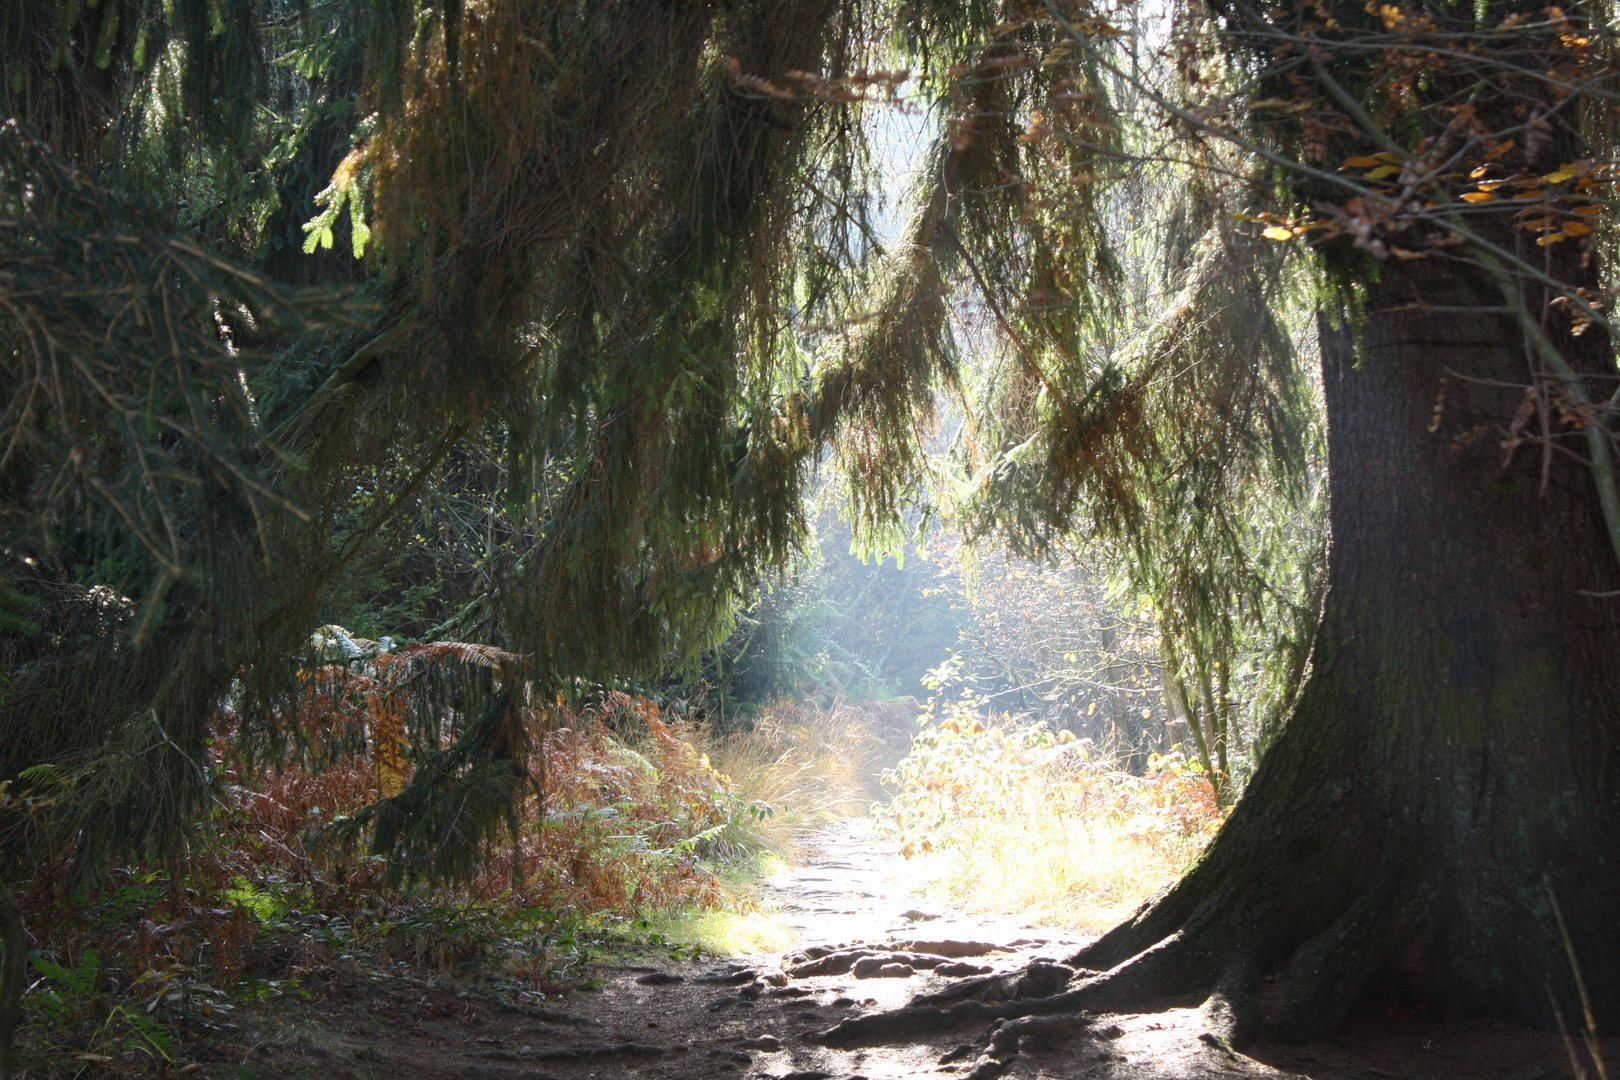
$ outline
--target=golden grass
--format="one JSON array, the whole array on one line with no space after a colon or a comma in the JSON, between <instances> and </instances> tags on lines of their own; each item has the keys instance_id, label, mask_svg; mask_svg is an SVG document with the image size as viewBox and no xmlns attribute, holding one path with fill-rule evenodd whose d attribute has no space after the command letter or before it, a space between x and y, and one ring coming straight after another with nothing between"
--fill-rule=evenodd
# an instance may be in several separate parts
<instances>
[{"instance_id":1,"label":"golden grass","mask_svg":"<svg viewBox=\"0 0 1620 1080\"><path fill-rule=\"evenodd\" d=\"M890 775L902 790L879 819L898 838L909 861L903 884L938 897L965 911L1016 915L1033 923L1090 931L1106 930L1176 878L1202 849L1223 818L1207 779L1179 754L1153 759L1147 776L1127 775L1112 759L1062 733L958 715L920 731L911 753Z\"/></svg>"},{"instance_id":2,"label":"golden grass","mask_svg":"<svg viewBox=\"0 0 1620 1080\"><path fill-rule=\"evenodd\" d=\"M911 887L969 913L1017 915L1030 923L1099 933L1115 925L1177 877L1197 851L1167 853L1160 847L1143 844L1115 827L1060 820L977 822L960 841L945 850L913 857L905 876Z\"/></svg>"},{"instance_id":3,"label":"golden grass","mask_svg":"<svg viewBox=\"0 0 1620 1080\"><path fill-rule=\"evenodd\" d=\"M700 738L697 744L733 792L763 812L735 820L727 835L745 849L792 857L799 839L808 831L839 818L866 812L877 795L885 744L860 711L846 706L825 710L803 703L774 705L750 730L718 738Z\"/></svg>"}]
</instances>

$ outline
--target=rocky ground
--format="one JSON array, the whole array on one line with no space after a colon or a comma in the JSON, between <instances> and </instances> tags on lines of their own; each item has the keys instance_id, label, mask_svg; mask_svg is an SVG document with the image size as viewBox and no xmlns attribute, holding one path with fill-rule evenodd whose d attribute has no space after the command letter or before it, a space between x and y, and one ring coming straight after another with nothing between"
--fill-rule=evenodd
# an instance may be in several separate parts
<instances>
[{"instance_id":1,"label":"rocky ground","mask_svg":"<svg viewBox=\"0 0 1620 1080\"><path fill-rule=\"evenodd\" d=\"M812 1080L915 1077L1176 1080L1306 1077L1312 1080L1542 1080L1575 1075L1559 1037L1498 1024L1438 1025L1400 1014L1362 1016L1334 1041L1295 1047L1261 1045L1239 1055L1206 1038L1193 1002L1166 1002L1158 1012L1088 1017L1034 1017L997 1023L998 1004L1052 993L1069 977L1057 959L1071 952L1079 940L1012 920L971 918L932 907L893 885L897 856L859 820L819 833L805 862L769 881L770 896L800 938L792 953L716 963L620 964L601 968L598 986L518 1009L458 993L452 984L427 984L356 970L309 983L310 999L277 1001L240 1020L247 1038L182 1071L195 1076L361 1080L583 1080L589 1078ZM886 1032L852 1020L912 1005L925 1011L901 1014ZM1620 1040L1606 1041L1608 1057L1620 1057Z\"/></svg>"}]
</instances>

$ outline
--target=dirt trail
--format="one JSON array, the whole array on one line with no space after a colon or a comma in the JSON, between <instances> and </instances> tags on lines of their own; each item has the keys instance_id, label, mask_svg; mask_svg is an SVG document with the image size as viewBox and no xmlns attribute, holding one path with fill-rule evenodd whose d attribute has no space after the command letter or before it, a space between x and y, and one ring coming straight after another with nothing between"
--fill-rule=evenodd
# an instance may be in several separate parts
<instances>
[{"instance_id":1,"label":"dirt trail","mask_svg":"<svg viewBox=\"0 0 1620 1080\"><path fill-rule=\"evenodd\" d=\"M934 937L998 942L1023 941L1019 949L1074 948L1084 939L1052 928L1037 928L1014 918L969 916L907 891L899 883L903 862L896 843L880 835L869 818L850 818L821 829L806 842L800 862L765 881L766 898L797 936L796 948L880 937Z\"/></svg>"},{"instance_id":2,"label":"dirt trail","mask_svg":"<svg viewBox=\"0 0 1620 1080\"><path fill-rule=\"evenodd\" d=\"M1198 1011L1185 1001L1153 1013L1099 1016L1021 1038L991 1039L992 1023L983 1018L936 1032L909 1028L884 1038L839 1039L840 1022L977 987L979 999L993 1002L1040 996L1059 990L1071 971L1053 962L1073 952L1077 939L1060 931L1024 926L1017 919L967 917L907 893L896 884L899 854L861 819L829 826L811 839L803 862L766 882L767 898L800 939L789 953L704 963L617 964L600 969L601 985L518 1011L456 993L451 987L392 986L374 975L331 984L315 1001L283 1013L231 1070L210 1066L204 1076L405 1080L416 1077L473 1080L695 1080L706 1077L788 1080L1013 1077L1044 1080L1372 1080L1554 1080L1570 1070L1558 1037L1493 1024L1437 1025L1403 1018L1369 1017L1335 1041L1300 1047L1258 1047L1239 1055L1205 1040Z\"/></svg>"}]
</instances>

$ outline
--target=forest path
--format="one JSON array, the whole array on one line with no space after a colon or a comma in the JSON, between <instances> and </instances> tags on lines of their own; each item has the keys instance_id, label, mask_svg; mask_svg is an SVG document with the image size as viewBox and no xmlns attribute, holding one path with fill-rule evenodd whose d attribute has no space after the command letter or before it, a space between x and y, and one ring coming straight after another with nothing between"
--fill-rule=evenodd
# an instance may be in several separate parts
<instances>
[{"instance_id":1,"label":"forest path","mask_svg":"<svg viewBox=\"0 0 1620 1080\"><path fill-rule=\"evenodd\" d=\"M1201 1039L1206 1027L1190 1001L1150 1013L1106 1014L1019 1042L1016 1054L985 1054L992 1025L980 1018L941 1032L903 1023L882 1037L843 1041L826 1035L844 1020L907 1006L919 996L980 988L980 999L1005 1000L1050 993L1072 973L1052 961L1072 954L1076 938L1062 931L948 910L908 891L900 853L863 818L824 827L806 839L803 860L764 882L764 900L799 938L788 953L695 961L656 956L637 964L618 959L594 965L585 986L518 1005L459 990L451 980L416 981L335 969L296 1001L290 994L246 1027L250 1048L221 1049L199 1077L249 1076L265 1080L621 1080L948 1080L1297 1080L1548 1080L1565 1075L1568 1064L1557 1036L1483 1022L1441 1025L1394 1016L1369 1016L1331 1041L1298 1047L1257 1046L1237 1055Z\"/></svg>"},{"instance_id":2,"label":"forest path","mask_svg":"<svg viewBox=\"0 0 1620 1080\"><path fill-rule=\"evenodd\" d=\"M1048 927L1037 927L1015 917L970 915L915 892L897 843L881 835L869 817L848 818L817 829L803 840L799 861L764 881L764 902L795 935L795 949L884 937L921 937L998 943L1012 951L1071 950L1083 940L1072 933Z\"/></svg>"},{"instance_id":3,"label":"forest path","mask_svg":"<svg viewBox=\"0 0 1620 1080\"><path fill-rule=\"evenodd\" d=\"M903 1031L884 1041L829 1046L822 1035L844 1019L906 1007L919 997L988 978L1008 977L990 999L1048 992L1048 988L1018 981L1024 971L1037 971L1036 982L1069 972L1053 963L1073 952L1084 939L1064 929L1036 926L1016 917L970 914L918 894L896 843L881 835L867 817L831 823L803 839L799 861L762 882L762 903L796 938L788 953L740 957L724 964L629 966L613 969L586 1015L613 1028L615 1038L629 1040L654 1028L662 1039L678 1039L680 1050L645 1061L624 1060L616 1069L511 1076L510 1080L562 1080L566 1077L643 1077L673 1080L731 1075L756 1080L897 1080L918 1077L1008 1077L1103 1080L1281 1080L1286 1074L1249 1059L1231 1056L1199 1040L1203 1027L1195 1010L1183 1008L1148 1015L1108 1016L1064 1032L1004 1064L983 1056L986 1023L970 1023L949 1031ZM570 1009L586 1000L571 994Z\"/></svg>"},{"instance_id":4,"label":"forest path","mask_svg":"<svg viewBox=\"0 0 1620 1080\"><path fill-rule=\"evenodd\" d=\"M1047 1039L1022 1039L1018 1056L997 1062L983 1055L988 1023L969 1023L953 1030L904 1032L880 1041L828 1046L823 1034L845 1018L900 1008L979 975L1013 975L1072 954L1084 938L1059 928L1034 926L1016 917L968 914L916 893L896 844L876 831L870 818L851 818L824 827L804 839L801 860L764 881L764 901L798 939L786 955L745 956L723 965L700 965L696 974L652 970L603 988L602 1004L622 1002L625 1017L656 1015L665 1038L683 1038L689 1050L589 1075L680 1079L718 1076L765 1080L896 1080L925 1077L982 1080L998 1076L1035 1080L1356 1080L1409 1077L1415 1080L1537 1080L1560 1075L1561 1049L1551 1036L1484 1023L1415 1026L1382 1018L1341 1040L1304 1047L1254 1047L1250 1055L1232 1053L1203 1039L1206 1025L1192 1002L1150 1013L1104 1015ZM1007 980L1013 996L1048 991L1031 985L1022 990Z\"/></svg>"}]
</instances>

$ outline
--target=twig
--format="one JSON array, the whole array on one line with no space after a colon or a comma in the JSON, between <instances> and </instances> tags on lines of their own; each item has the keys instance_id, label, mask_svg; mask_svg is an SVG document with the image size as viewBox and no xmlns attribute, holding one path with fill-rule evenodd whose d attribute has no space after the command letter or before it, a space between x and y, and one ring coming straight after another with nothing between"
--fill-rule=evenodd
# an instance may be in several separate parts
<instances>
[{"instance_id":1,"label":"twig","mask_svg":"<svg viewBox=\"0 0 1620 1080\"><path fill-rule=\"evenodd\" d=\"M1586 1080L1586 1074L1573 1039L1569 1032L1564 1016L1550 983L1545 988L1563 1041L1571 1064L1574 1080Z\"/></svg>"},{"instance_id":2,"label":"twig","mask_svg":"<svg viewBox=\"0 0 1620 1080\"><path fill-rule=\"evenodd\" d=\"M1605 1064L1601 1055L1594 1015L1589 996L1579 965L1573 942L1549 875L1543 874L1544 882L1569 961L1581 1003L1585 1021L1584 1038L1588 1052L1591 1056L1600 1080L1609 1080ZM1564 1026L1560 1017L1560 1027Z\"/></svg>"}]
</instances>

